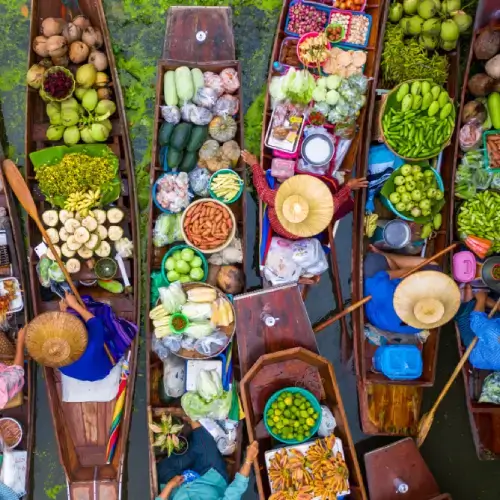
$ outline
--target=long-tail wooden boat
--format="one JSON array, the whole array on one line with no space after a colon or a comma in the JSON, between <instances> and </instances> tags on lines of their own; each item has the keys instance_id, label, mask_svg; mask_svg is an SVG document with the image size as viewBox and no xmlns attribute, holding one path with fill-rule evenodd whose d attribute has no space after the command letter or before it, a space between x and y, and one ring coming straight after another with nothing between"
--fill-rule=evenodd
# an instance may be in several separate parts
<instances>
[{"instance_id":1,"label":"long-tail wooden boat","mask_svg":"<svg viewBox=\"0 0 500 500\"><path fill-rule=\"evenodd\" d=\"M2 334L3 340L8 342L10 353L2 352L0 362L9 365L13 363L15 347L9 343L15 339L11 336L27 324L31 315L31 303L28 291L28 285L24 242L21 224L21 219L9 186L5 182L2 170L0 168L0 207L5 213L0 215L0 230L7 241L1 244L7 246L8 260L0 265L0 279L15 277L19 283L24 304L22 310L7 316L7 331ZM22 498L27 499L31 497L31 470L33 454L35 427L35 390L36 386L34 377L36 368L34 362L27 356L24 363L25 377L23 391L3 408L0 412L0 418L11 418L20 423L23 433L21 442L14 450L26 452L25 463L26 476L25 485L26 495ZM6 255L2 250L2 256Z\"/></svg>"},{"instance_id":2,"label":"long-tail wooden boat","mask_svg":"<svg viewBox=\"0 0 500 500\"><path fill-rule=\"evenodd\" d=\"M68 484L68 498L82 500L99 498L120 499L121 494L132 408L138 344L136 338L131 347L128 382L118 440L112 461L108 464L106 451L116 400L105 403L67 403L62 401L60 373L55 369L45 367L45 379L61 463L64 469ZM109 304L117 316L124 318L136 324L140 323L140 284L139 280L140 248L138 225L138 211L134 177L134 167L123 99L111 41L101 0L79 0L79 13L88 17L92 26L97 27L101 30L109 66L108 70L113 90L117 111L111 118L113 128L106 143L119 160L119 171L122 188L120 197L114 204L126 214L121 224L124 233L134 244L134 259L124 259L125 268L133 288L116 295L94 285L84 290L96 300ZM36 92L31 89L27 94L26 159L26 178L34 197L40 213L50 207L37 187L34 168L28 154L55 144L46 141L45 132L49 124L45 109L45 104ZM27 222L27 233L29 245L29 262L30 289L33 300L35 315L59 309L59 296L41 290L36 270L37 258L33 250L42 240L41 235L30 218ZM67 11L58 0L32 0L30 40L34 40L39 33L41 20L50 17L66 17ZM76 280L95 280L95 274L83 265L80 273L74 275ZM30 43L29 67L39 60Z\"/></svg>"},{"instance_id":3,"label":"long-tail wooden boat","mask_svg":"<svg viewBox=\"0 0 500 500\"><path fill-rule=\"evenodd\" d=\"M332 365L319 355L316 339L298 285L293 284L269 288L236 296L234 302L237 318L246 327L238 329L237 334L239 358L242 380L240 384L243 407L245 412L249 441L257 440L259 444L259 455L254 464L257 488L261 500L269 498L270 488L265 461L265 453L277 445L265 428L263 420L264 407L270 396L275 392L288 386L298 386L310 390L324 405L328 406L334 415L337 423L335 435L342 440L346 461L349 471L350 493L345 499L367 499L354 445Z\"/></svg>"},{"instance_id":4,"label":"long-tail wooden boat","mask_svg":"<svg viewBox=\"0 0 500 500\"><path fill-rule=\"evenodd\" d=\"M500 406L488 403L479 403L479 399L484 380L492 372L487 370L477 370L467 361L462 369L465 390L466 404L468 412L472 435L477 455L480 460L500 460ZM484 26L475 30L471 42L465 74L463 80L460 107L457 117L458 123L461 123L464 107L469 101L474 99L468 89L469 79L475 74L481 72L480 65L474 54L474 43L481 32L489 26ZM449 208L450 240L458 240L455 216L459 206L463 201L455 196L455 182L451 183L451 192L454 198L454 202ZM462 156L457 135L454 144L453 171L452 177L453 182ZM490 9L485 11L482 20L488 23L499 24L492 15L493 15L491 2L483 2L483 10L489 5ZM458 326L455 321L456 336L460 357L464 354L466 350L462 342Z\"/></svg>"},{"instance_id":5,"label":"long-tail wooden boat","mask_svg":"<svg viewBox=\"0 0 500 500\"><path fill-rule=\"evenodd\" d=\"M359 308L352 314L355 366L356 370L361 424L364 432L368 434L403 435L414 435L419 419L424 387L432 386L435 378L439 340L439 329L433 329L422 348L424 366L422 375L419 379L408 381L393 381L372 370L372 358L376 347L365 338L364 331L365 318L363 308ZM364 219L367 196L366 189L356 193L353 222L352 269L352 301L357 302L363 298L363 263L368 241L364 234ZM450 190L453 183L452 168L453 148L449 145L442 153L440 161L440 172L446 192L446 203L442 211L443 217L442 227L427 242L424 256L429 257L446 248L449 222L446 216L452 199ZM374 110L378 108L380 103L374 100L372 111L367 114L367 123L365 127L365 143L361 146L358 167L360 176L367 176L369 148L371 144L378 143L375 123L378 118ZM458 98L459 48L449 54L450 69L446 87L449 94L454 100ZM377 212L382 214L384 219L394 218L393 214L382 207L377 206ZM438 265L445 266L447 261L446 255L437 259Z\"/></svg>"},{"instance_id":6,"label":"long-tail wooden boat","mask_svg":"<svg viewBox=\"0 0 500 500\"><path fill-rule=\"evenodd\" d=\"M422 457L412 437L404 439L365 454L364 459L368 488L371 500L399 500L403 493L406 500L452 500L448 494L441 494L438 486L431 472Z\"/></svg>"},{"instance_id":7,"label":"long-tail wooden boat","mask_svg":"<svg viewBox=\"0 0 500 500\"><path fill-rule=\"evenodd\" d=\"M367 46L362 50L367 50L367 60L364 70L365 75L377 81L379 71L382 46L379 40L384 30L387 19L389 4L389 0L369 0L364 11L372 17L371 30ZM369 85L366 104L361 110L357 122L357 131L339 170L345 172L345 179L347 180L357 160L363 140L366 134L365 129L371 122L371 115L372 103L375 97L375 87L371 81ZM283 65L282 43L289 36L285 31L287 20L287 13L293 0L284 0L280 15L271 56L268 77L268 89L274 76L279 75L275 67L275 61ZM332 276L333 293L338 313L343 310L343 297L341 287L335 242L335 235L338 224L333 224L326 229L330 249L329 260ZM268 91L265 96L264 115L261 140L260 162L265 171L270 170L273 157L272 150L265 145L266 134L271 121L272 114L271 99ZM345 316L340 319L341 333L341 350L343 362L350 358L352 351L352 343ZM262 223L264 215L264 204L259 200L259 219L261 223L260 231L262 248L259 253L259 263L262 271L265 257L265 241L270 237L263 233ZM308 292L308 287L319 282L320 276L300 277L299 283L303 286L302 291L304 299ZM317 332L330 325L329 319L314 327ZM263 277L264 285L268 285Z\"/></svg>"},{"instance_id":8,"label":"long-tail wooden boat","mask_svg":"<svg viewBox=\"0 0 500 500\"><path fill-rule=\"evenodd\" d=\"M218 73L225 68L234 68L238 73L242 85L240 65L235 59L235 45L233 33L231 7L189 7L175 6L168 9L162 60L158 62L152 159L150 170L150 187L164 173L159 157L160 147L158 141L159 128L163 122L160 112L160 106L164 104L164 76L167 71L182 66ZM158 248L153 245L153 230L156 220L161 213L151 200L149 205L147 253L147 268L146 343L147 348L146 361L148 424L163 413L169 413L178 418L186 417L178 399L167 403L160 396L160 385L163 379L163 362L153 350L154 329L149 316L152 284L149 278L152 272L160 270L163 257L168 250L182 241ZM239 266L245 272L245 223L246 203L245 191L239 201L227 206L233 211L237 224L237 232L242 241L243 261ZM160 458L153 446L153 435L149 432L150 498L153 500L158 495L159 489L156 464ZM238 428L236 451L231 455L225 457L229 476L233 477L240 468L243 430L241 423ZM243 111L242 88L235 94L239 100L239 111L236 119L238 130L235 140L243 146ZM232 349L234 380L239 380L239 371L236 360L237 354L234 339L226 354ZM240 161L234 169L244 178L245 168Z\"/></svg>"}]
</instances>

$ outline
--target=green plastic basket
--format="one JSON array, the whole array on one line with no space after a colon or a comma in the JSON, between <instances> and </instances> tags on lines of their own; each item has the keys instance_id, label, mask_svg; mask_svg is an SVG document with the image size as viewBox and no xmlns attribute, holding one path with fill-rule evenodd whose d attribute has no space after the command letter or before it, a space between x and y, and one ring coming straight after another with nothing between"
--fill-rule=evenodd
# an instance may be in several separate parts
<instances>
[{"instance_id":1,"label":"green plastic basket","mask_svg":"<svg viewBox=\"0 0 500 500\"><path fill-rule=\"evenodd\" d=\"M186 315L182 314L184 313L176 312L178 313L175 313L171 316L169 321L169 325L173 333L177 335L182 335L186 329L187 329L190 324L190 322ZM175 319L180 319L184 321L185 325L184 327L180 329L176 329L173 323Z\"/></svg>"},{"instance_id":2,"label":"green plastic basket","mask_svg":"<svg viewBox=\"0 0 500 500\"><path fill-rule=\"evenodd\" d=\"M264 424L269 434L275 439L285 444L294 445L302 443L308 440L316 434L321 423L322 413L320 404L316 397L309 391L299 387L289 387L278 391L272 395L265 405L264 414ZM281 437L274 433L267 423L267 414L272 405L283 392L289 392L294 395L299 394L306 398L310 403L314 410L318 414L318 418L314 426L311 430L310 434L300 441L295 439L289 440Z\"/></svg>"},{"instance_id":3,"label":"green plastic basket","mask_svg":"<svg viewBox=\"0 0 500 500\"><path fill-rule=\"evenodd\" d=\"M491 168L490 165L489 156L487 148L487 136L490 135L500 135L500 130L490 130L483 132L482 138L483 144L483 154L485 166L485 169L490 172L495 173L500 173L500 167L498 168Z\"/></svg>"},{"instance_id":4,"label":"green plastic basket","mask_svg":"<svg viewBox=\"0 0 500 500\"><path fill-rule=\"evenodd\" d=\"M189 245L185 244L180 244L182 245L177 245L171 248L164 256L162 260L161 270L162 276L166 283L170 285L171 282L168 280L165 265L167 260L172 254L178 250L182 250L186 248L192 249L196 255L200 257L202 261L202 266L204 273L204 278L199 282L206 282L208 275L208 263L205 257L202 252L195 248Z\"/></svg>"},{"instance_id":5,"label":"green plastic basket","mask_svg":"<svg viewBox=\"0 0 500 500\"><path fill-rule=\"evenodd\" d=\"M239 174L239 173L231 169L221 169L213 174L210 179L209 184L209 193L211 197L222 203L227 204L231 204L237 201L241 196L243 192L244 188L244 181ZM221 174L226 174L229 173L235 174L239 177L241 182L240 184L240 188L236 195L231 199L227 201L224 199L217 196L212 190L211 186L212 182L215 178Z\"/></svg>"}]
</instances>

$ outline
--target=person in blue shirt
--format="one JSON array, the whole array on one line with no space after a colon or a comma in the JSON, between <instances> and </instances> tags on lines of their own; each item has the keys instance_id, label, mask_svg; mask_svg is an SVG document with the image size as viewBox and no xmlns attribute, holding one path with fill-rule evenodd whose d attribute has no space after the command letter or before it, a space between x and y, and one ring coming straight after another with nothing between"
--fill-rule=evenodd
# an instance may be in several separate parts
<instances>
[{"instance_id":1,"label":"person in blue shirt","mask_svg":"<svg viewBox=\"0 0 500 500\"><path fill-rule=\"evenodd\" d=\"M248 486L252 463L258 455L258 443L255 441L248 446L244 463L234 480L230 483L226 469L226 465L214 439L198 422L189 421L193 430L189 438L189 448L183 455L172 455L159 462L157 466L158 477L160 485L166 485L155 500L240 500ZM201 476L190 482L185 482L182 473L187 470L191 470Z\"/></svg>"},{"instance_id":2,"label":"person in blue shirt","mask_svg":"<svg viewBox=\"0 0 500 500\"><path fill-rule=\"evenodd\" d=\"M88 339L86 350L78 360L71 364L58 369L66 376L83 381L96 381L105 378L110 372L113 366L105 350L105 335L104 326L102 320L91 313L84 307L80 305L74 295L67 293L65 297L60 303L60 309L64 312L70 307L77 312L86 324Z\"/></svg>"},{"instance_id":3,"label":"person in blue shirt","mask_svg":"<svg viewBox=\"0 0 500 500\"><path fill-rule=\"evenodd\" d=\"M402 280L402 276L425 260L425 258L417 256L410 256L383 252L370 244L370 251L366 255L364 261L364 296L372 296L371 300L365 305L365 311L368 322L378 328L392 333L411 334L416 334L421 330L412 327L403 322L396 313L393 304L393 299L396 288ZM441 271L439 266L434 262L425 266L420 270L428 270Z\"/></svg>"}]
</instances>

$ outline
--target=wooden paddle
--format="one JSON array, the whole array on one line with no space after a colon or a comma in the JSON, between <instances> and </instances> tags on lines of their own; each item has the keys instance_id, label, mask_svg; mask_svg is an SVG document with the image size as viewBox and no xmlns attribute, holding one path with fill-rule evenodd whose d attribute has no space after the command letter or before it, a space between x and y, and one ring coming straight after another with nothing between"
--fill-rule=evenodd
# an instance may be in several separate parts
<instances>
[{"instance_id":1,"label":"wooden paddle","mask_svg":"<svg viewBox=\"0 0 500 500\"><path fill-rule=\"evenodd\" d=\"M313 330L316 334L325 328L334 323L346 315L354 311L368 302L373 298L370 294L369 296L365 297L359 301L351 305L334 316L322 322L314 327ZM400 279L403 279L425 266L429 264L439 257L449 252L455 248L458 245L456 243L449 246L432 256L426 259L416 266L408 270Z\"/></svg>"},{"instance_id":2,"label":"wooden paddle","mask_svg":"<svg viewBox=\"0 0 500 500\"><path fill-rule=\"evenodd\" d=\"M423 416L420 421L418 427L418 434L416 438L416 443L419 448L422 445L428 434L433 423L436 411L439 405L444 398L453 383L470 356L470 354L478 342L478 337L475 337L468 347L464 354L455 368L451 376L436 400L430 411ZM487 317L491 319L500 306L500 297Z\"/></svg>"},{"instance_id":3,"label":"wooden paddle","mask_svg":"<svg viewBox=\"0 0 500 500\"><path fill-rule=\"evenodd\" d=\"M3 171L8 182L12 190L21 204L28 214L35 222L39 229L45 241L49 247L73 293L81 306L85 307L84 303L73 282L65 266L54 247L40 219L34 200L24 179L17 166L9 159L3 161Z\"/></svg>"}]
</instances>

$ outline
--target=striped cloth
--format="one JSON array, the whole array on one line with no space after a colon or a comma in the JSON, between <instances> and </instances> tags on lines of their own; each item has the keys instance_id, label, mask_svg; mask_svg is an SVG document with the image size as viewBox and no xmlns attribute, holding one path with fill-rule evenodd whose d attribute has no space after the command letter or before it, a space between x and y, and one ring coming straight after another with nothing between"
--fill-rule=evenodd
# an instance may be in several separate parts
<instances>
[{"instance_id":1,"label":"striped cloth","mask_svg":"<svg viewBox=\"0 0 500 500\"><path fill-rule=\"evenodd\" d=\"M4 484L0 482L0 500L20 500L18 499L24 495L17 494L14 490L13 490Z\"/></svg>"}]
</instances>

